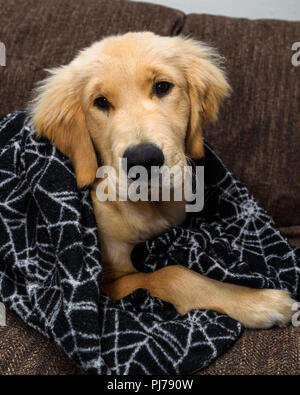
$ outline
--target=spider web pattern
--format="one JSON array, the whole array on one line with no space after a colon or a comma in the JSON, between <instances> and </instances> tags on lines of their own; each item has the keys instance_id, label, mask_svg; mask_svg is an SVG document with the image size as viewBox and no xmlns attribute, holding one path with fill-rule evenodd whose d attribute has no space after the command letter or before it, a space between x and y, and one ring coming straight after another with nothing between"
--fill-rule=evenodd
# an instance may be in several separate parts
<instances>
[{"instance_id":1,"label":"spider web pattern","mask_svg":"<svg viewBox=\"0 0 300 395\"><path fill-rule=\"evenodd\" d=\"M146 290L138 290L117 302L112 302L100 291L101 269L101 255L95 219L88 189L78 190L71 162L46 139L36 139L34 131L26 119L26 112L18 111L0 118L0 299L30 326L52 340L86 372L94 374L173 374L191 373L203 368L230 347L242 331L241 324L227 316L210 310L194 310L183 316L179 315L172 305L150 296ZM299 295L299 249L292 248L281 235L269 216L257 204L245 187L238 183L206 144L206 169L205 210L198 215L190 216L183 225L136 247L132 259L141 271L151 271L169 264L181 264L220 280L260 287L288 289L294 296Z\"/></svg>"},{"instance_id":2,"label":"spider web pattern","mask_svg":"<svg viewBox=\"0 0 300 395\"><path fill-rule=\"evenodd\" d=\"M132 259L139 270L152 271L171 264L180 264L207 276L221 281L258 288L282 289L288 292L298 300L300 296L300 249L291 246L266 211L261 208L247 189L228 170L209 145L205 141L205 160L197 160L196 164L205 166L205 200L204 209L196 215L190 215L182 226L174 227L164 234L136 247ZM138 262L143 262L142 266Z\"/></svg>"}]
</instances>

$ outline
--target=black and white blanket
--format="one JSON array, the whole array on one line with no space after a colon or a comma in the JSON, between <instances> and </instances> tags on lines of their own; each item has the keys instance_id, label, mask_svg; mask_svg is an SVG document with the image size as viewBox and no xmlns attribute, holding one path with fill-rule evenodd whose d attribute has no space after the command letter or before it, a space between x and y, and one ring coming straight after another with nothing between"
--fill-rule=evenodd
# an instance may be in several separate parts
<instances>
[{"instance_id":1,"label":"black and white blanket","mask_svg":"<svg viewBox=\"0 0 300 395\"><path fill-rule=\"evenodd\" d=\"M203 368L232 345L242 331L242 325L225 315L210 310L194 310L183 316L179 315L172 305L150 296L146 290L139 290L117 302L113 302L100 292L101 256L96 225L88 189L78 190L71 162L47 140L36 140L32 129L26 119L26 113L19 111L0 118L0 300L29 325L52 340L85 371L94 374L154 374L191 373ZM167 265L180 264L216 279L258 288L274 288L288 290L295 299L300 298L300 249L293 248L281 234L270 217L257 203L247 190L227 169L211 148L206 143L205 168L205 204L203 212L189 216L185 223L135 248L131 259L140 271L152 271Z\"/></svg>"}]
</instances>

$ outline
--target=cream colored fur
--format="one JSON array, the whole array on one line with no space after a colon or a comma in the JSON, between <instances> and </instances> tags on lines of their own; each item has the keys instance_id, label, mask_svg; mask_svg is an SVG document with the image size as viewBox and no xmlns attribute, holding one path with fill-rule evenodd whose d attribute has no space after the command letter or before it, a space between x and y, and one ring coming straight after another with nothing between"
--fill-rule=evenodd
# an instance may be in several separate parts
<instances>
[{"instance_id":1,"label":"cream colored fur","mask_svg":"<svg viewBox=\"0 0 300 395\"><path fill-rule=\"evenodd\" d=\"M70 64L51 70L49 77L42 82L35 92L35 97L30 106L32 121L39 136L45 136L52 140L63 153L70 157L74 165L78 186L94 185L91 189L96 218L99 226L99 235L103 253L104 278L103 289L113 299L118 299L138 288L147 288L151 294L173 303L181 314L195 308L210 308L230 315L249 327L269 327L275 324L284 325L290 321L292 300L285 292L273 290L257 290L219 282L203 276L181 266L166 267L153 273L137 273L131 262L130 254L135 244L148 239L172 226L180 223L184 218L184 202L101 202L96 198L95 187L102 180L95 180L98 164L113 166L118 172L118 160L129 145L151 142L160 147L163 152L168 166L178 165L182 167L188 163L189 157L201 157L203 153L202 130L206 123L217 119L219 106L222 100L228 96L230 88L220 64L220 58L215 51L202 43L183 37L161 37L149 32L142 32L110 37L96 43L81 52ZM160 98L153 93L154 83L167 80L174 86L167 96ZM111 104L110 111L102 111L94 105L95 98L105 96Z\"/></svg>"}]
</instances>

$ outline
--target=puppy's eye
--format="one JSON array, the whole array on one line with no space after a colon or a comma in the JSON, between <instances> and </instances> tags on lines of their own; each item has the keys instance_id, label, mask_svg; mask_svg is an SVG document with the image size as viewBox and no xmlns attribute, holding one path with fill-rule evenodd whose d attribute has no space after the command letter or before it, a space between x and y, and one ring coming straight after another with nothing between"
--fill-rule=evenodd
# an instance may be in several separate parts
<instances>
[{"instance_id":1,"label":"puppy's eye","mask_svg":"<svg viewBox=\"0 0 300 395\"><path fill-rule=\"evenodd\" d=\"M172 84L166 81L160 81L162 82L157 82L154 86L154 91L157 97L162 97L169 93L171 89L173 86Z\"/></svg>"},{"instance_id":2,"label":"puppy's eye","mask_svg":"<svg viewBox=\"0 0 300 395\"><path fill-rule=\"evenodd\" d=\"M110 107L110 103L106 97L99 97L95 99L94 104L97 107L103 110L108 110Z\"/></svg>"}]
</instances>

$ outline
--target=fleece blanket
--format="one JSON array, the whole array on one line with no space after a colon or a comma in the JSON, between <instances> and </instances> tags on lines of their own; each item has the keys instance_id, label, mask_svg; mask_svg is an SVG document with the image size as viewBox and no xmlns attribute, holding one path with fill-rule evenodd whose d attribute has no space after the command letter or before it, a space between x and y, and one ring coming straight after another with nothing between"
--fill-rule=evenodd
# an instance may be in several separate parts
<instances>
[{"instance_id":1,"label":"fleece blanket","mask_svg":"<svg viewBox=\"0 0 300 395\"><path fill-rule=\"evenodd\" d=\"M0 300L29 325L53 341L84 371L93 374L175 374L191 373L203 368L230 347L241 333L242 325L226 315L207 310L193 310L183 316L179 315L172 305L150 296L146 290L140 289L120 301L112 302L100 291L101 271L101 254L94 215L88 189L77 189L72 163L46 139L37 140L24 111L18 111L0 118ZM259 288L274 288L288 290L294 298L300 299L300 249L293 248L281 234L271 218L257 203L247 190L229 171L211 148L205 144L205 159L200 163L205 166L205 206L200 213L189 215L185 223L136 247L132 255L133 262L140 271L152 271L167 265L180 264L218 280Z\"/></svg>"}]
</instances>

